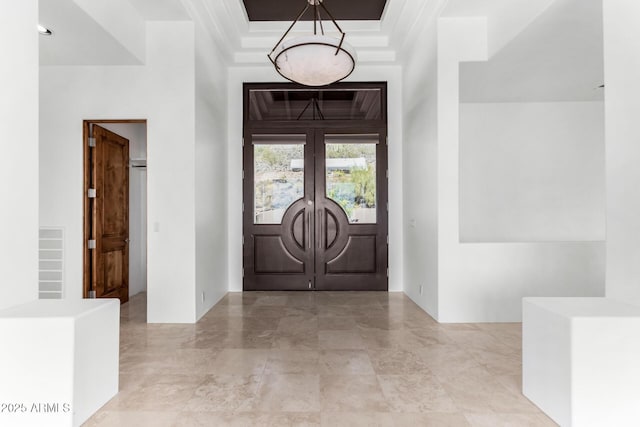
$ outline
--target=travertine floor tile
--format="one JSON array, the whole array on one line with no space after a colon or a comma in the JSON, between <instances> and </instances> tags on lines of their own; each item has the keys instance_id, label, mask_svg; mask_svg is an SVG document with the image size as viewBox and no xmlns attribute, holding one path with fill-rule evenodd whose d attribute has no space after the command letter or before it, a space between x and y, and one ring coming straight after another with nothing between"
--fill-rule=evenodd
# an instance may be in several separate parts
<instances>
[{"instance_id":1,"label":"travertine floor tile","mask_svg":"<svg viewBox=\"0 0 640 427\"><path fill-rule=\"evenodd\" d=\"M414 353L419 355L432 372L442 379L452 377L456 377L466 370L477 368L482 368L479 362L466 350L455 344L436 344L413 350Z\"/></svg>"},{"instance_id":2,"label":"travertine floor tile","mask_svg":"<svg viewBox=\"0 0 640 427\"><path fill-rule=\"evenodd\" d=\"M433 413L425 413L421 414L411 413L404 413L394 414L395 426L398 427L421 426L430 427L472 427L462 413Z\"/></svg>"},{"instance_id":3,"label":"travertine floor tile","mask_svg":"<svg viewBox=\"0 0 640 427\"><path fill-rule=\"evenodd\" d=\"M487 370L468 370L455 377L449 377L445 379L439 378L441 383L458 408L463 412L472 413L498 412L513 413L538 413L538 409L522 395L513 393L493 377Z\"/></svg>"},{"instance_id":4,"label":"travertine floor tile","mask_svg":"<svg viewBox=\"0 0 640 427\"><path fill-rule=\"evenodd\" d=\"M313 333L318 331L318 318L314 315L302 315L298 316L287 316L280 319L278 324L277 331L280 332L292 334L305 333Z\"/></svg>"},{"instance_id":5,"label":"travertine floor tile","mask_svg":"<svg viewBox=\"0 0 640 427\"><path fill-rule=\"evenodd\" d=\"M216 358L214 364L217 372L227 374L254 375L262 375L269 353L267 350L246 349L222 349Z\"/></svg>"},{"instance_id":6,"label":"travertine floor tile","mask_svg":"<svg viewBox=\"0 0 640 427\"><path fill-rule=\"evenodd\" d=\"M436 345L453 344L454 342L447 333L443 331L436 326L426 326L422 328L412 328L406 331L416 345L416 347L425 347L431 345Z\"/></svg>"},{"instance_id":7,"label":"travertine floor tile","mask_svg":"<svg viewBox=\"0 0 640 427\"><path fill-rule=\"evenodd\" d=\"M360 316L355 318L356 324L360 327L364 329L386 330L398 330L404 328L404 322L400 319L396 319L383 316Z\"/></svg>"},{"instance_id":8,"label":"travertine floor tile","mask_svg":"<svg viewBox=\"0 0 640 427\"><path fill-rule=\"evenodd\" d=\"M321 375L320 379L321 395L321 405L323 411L338 412L389 412L389 406L382 392L377 379L376 375Z\"/></svg>"},{"instance_id":9,"label":"travertine floor tile","mask_svg":"<svg viewBox=\"0 0 640 427\"><path fill-rule=\"evenodd\" d=\"M541 414L499 414L493 413L495 414L467 414L466 417L472 427L552 427L557 425L545 416Z\"/></svg>"},{"instance_id":10,"label":"travertine floor tile","mask_svg":"<svg viewBox=\"0 0 640 427\"><path fill-rule=\"evenodd\" d=\"M359 333L362 338L365 348L370 349L404 348L407 344L407 340L406 335L407 331L403 330L396 330L390 331L371 329L359 329Z\"/></svg>"},{"instance_id":11,"label":"travertine floor tile","mask_svg":"<svg viewBox=\"0 0 640 427\"><path fill-rule=\"evenodd\" d=\"M403 349L371 349L367 351L370 358L375 372L379 375L407 375L423 373L429 374L428 366L419 355L412 351Z\"/></svg>"},{"instance_id":12,"label":"travertine floor tile","mask_svg":"<svg viewBox=\"0 0 640 427\"><path fill-rule=\"evenodd\" d=\"M244 316L249 315L250 311L250 306L240 305L230 305L218 304L207 313L207 318L232 317L240 317Z\"/></svg>"},{"instance_id":13,"label":"travertine floor tile","mask_svg":"<svg viewBox=\"0 0 640 427\"><path fill-rule=\"evenodd\" d=\"M250 330L230 331L221 343L222 348L235 349L270 349L273 347L276 340L277 334L275 330L268 330Z\"/></svg>"},{"instance_id":14,"label":"travertine floor tile","mask_svg":"<svg viewBox=\"0 0 640 427\"><path fill-rule=\"evenodd\" d=\"M264 375L256 402L256 410L264 412L312 412L320 410L320 376L311 374L280 374L276 375Z\"/></svg>"},{"instance_id":15,"label":"travertine floor tile","mask_svg":"<svg viewBox=\"0 0 640 427\"><path fill-rule=\"evenodd\" d=\"M282 374L320 374L319 361L319 351L311 350L274 350L269 353L264 373L265 375Z\"/></svg>"},{"instance_id":16,"label":"travertine floor tile","mask_svg":"<svg viewBox=\"0 0 640 427\"><path fill-rule=\"evenodd\" d=\"M368 354L363 350L321 350L319 358L320 372L327 375L374 375L375 373Z\"/></svg>"},{"instance_id":17,"label":"travertine floor tile","mask_svg":"<svg viewBox=\"0 0 640 427\"><path fill-rule=\"evenodd\" d=\"M87 426L165 426L188 427L206 426L279 427L283 426L480 427L523 426L546 427L555 424L521 394L521 324L439 324L401 293L364 292L246 292L228 294L195 325L173 324L147 324L145 294L134 296L121 308L120 393L89 420Z\"/></svg>"},{"instance_id":18,"label":"travertine floor tile","mask_svg":"<svg viewBox=\"0 0 640 427\"><path fill-rule=\"evenodd\" d=\"M324 427L394 427L397 425L392 414L385 412L322 412L321 419L321 425Z\"/></svg>"},{"instance_id":19,"label":"travertine floor tile","mask_svg":"<svg viewBox=\"0 0 640 427\"><path fill-rule=\"evenodd\" d=\"M283 307L287 305L288 297L283 295L281 296L276 295L262 294L256 300L254 304L257 305L275 306L279 306Z\"/></svg>"},{"instance_id":20,"label":"travertine floor tile","mask_svg":"<svg viewBox=\"0 0 640 427\"><path fill-rule=\"evenodd\" d=\"M453 413L457 412L457 407L447 393L434 376L422 374L415 375L379 375L378 378L382 391L393 412L420 413L434 412Z\"/></svg>"},{"instance_id":21,"label":"travertine floor tile","mask_svg":"<svg viewBox=\"0 0 640 427\"><path fill-rule=\"evenodd\" d=\"M199 384L203 382L203 378L193 375L171 374L160 374L156 376L148 376L142 381L138 387L125 391L121 392L106 405L105 409L115 410L116 409L128 411L161 411L166 412L176 411L181 411L184 407L186 403L193 395Z\"/></svg>"},{"instance_id":22,"label":"travertine floor tile","mask_svg":"<svg viewBox=\"0 0 640 427\"><path fill-rule=\"evenodd\" d=\"M318 331L296 332L284 332L276 331L276 335L274 343L274 348L285 350L318 350L319 348Z\"/></svg>"},{"instance_id":23,"label":"travertine floor tile","mask_svg":"<svg viewBox=\"0 0 640 427\"><path fill-rule=\"evenodd\" d=\"M250 411L255 409L257 393L261 382L261 376L257 375L227 375L226 374L207 376L205 381L196 388L192 396L186 403L182 410L192 412L233 411Z\"/></svg>"},{"instance_id":24,"label":"travertine floor tile","mask_svg":"<svg viewBox=\"0 0 640 427\"><path fill-rule=\"evenodd\" d=\"M164 374L181 374L188 375L193 374L193 367L198 366L199 371L203 374L210 373L213 369L213 362L220 350L218 349L202 349L187 348L181 349L151 353L147 353L136 351L121 355L120 362L120 373L129 373L128 377L136 377L142 374L147 375L151 375L161 372Z\"/></svg>"},{"instance_id":25,"label":"travertine floor tile","mask_svg":"<svg viewBox=\"0 0 640 427\"><path fill-rule=\"evenodd\" d=\"M137 426L172 427L176 425L176 421L179 417L179 413L148 411L101 411L94 416L83 425L86 427L112 427Z\"/></svg>"},{"instance_id":26,"label":"travertine floor tile","mask_svg":"<svg viewBox=\"0 0 640 427\"><path fill-rule=\"evenodd\" d=\"M318 319L318 324L319 330L356 330L356 324L354 318L351 316L320 316Z\"/></svg>"},{"instance_id":27,"label":"travertine floor tile","mask_svg":"<svg viewBox=\"0 0 640 427\"><path fill-rule=\"evenodd\" d=\"M284 312L282 307L277 306L259 305L254 305L246 308L246 315L250 317L263 318L276 318L280 319L281 317L285 316L285 312Z\"/></svg>"},{"instance_id":28,"label":"travertine floor tile","mask_svg":"<svg viewBox=\"0 0 640 427\"><path fill-rule=\"evenodd\" d=\"M355 330L323 330L318 332L319 344L320 349L332 349L336 350L341 349L350 349L361 350L365 349L365 345L358 331L354 329Z\"/></svg>"},{"instance_id":29,"label":"travertine floor tile","mask_svg":"<svg viewBox=\"0 0 640 427\"><path fill-rule=\"evenodd\" d=\"M173 427L316 427L320 426L320 412L308 413L284 413L280 414L252 412L250 413L226 413L222 412L200 413L185 412L178 415L178 421L172 424Z\"/></svg>"}]
</instances>

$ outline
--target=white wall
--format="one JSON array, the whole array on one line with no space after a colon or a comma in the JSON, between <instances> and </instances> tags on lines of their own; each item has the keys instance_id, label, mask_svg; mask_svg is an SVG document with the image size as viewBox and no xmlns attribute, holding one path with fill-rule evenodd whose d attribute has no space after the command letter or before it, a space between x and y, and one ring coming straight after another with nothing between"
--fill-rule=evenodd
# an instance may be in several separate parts
<instances>
[{"instance_id":1,"label":"white wall","mask_svg":"<svg viewBox=\"0 0 640 427\"><path fill-rule=\"evenodd\" d=\"M192 322L196 320L195 275L195 70L194 28L192 23L153 22L147 24L146 66L41 67L40 142L41 173L40 178L40 206L41 224L65 226L67 297L79 299L82 295L82 169L82 119L147 119L148 153L148 322Z\"/></svg>"},{"instance_id":2,"label":"white wall","mask_svg":"<svg viewBox=\"0 0 640 427\"><path fill-rule=\"evenodd\" d=\"M437 107L437 33L435 15L417 37L416 41L404 55L403 78L403 180L404 216L402 223L404 234L404 291L409 297L434 318L438 318L438 218Z\"/></svg>"},{"instance_id":3,"label":"white wall","mask_svg":"<svg viewBox=\"0 0 640 427\"><path fill-rule=\"evenodd\" d=\"M38 2L34 0L25 0L18 2L4 2L0 16L0 49L2 56L0 64L0 269L2 276L0 283L0 309L37 299L38 295L38 161L38 72L38 34L35 28L38 18Z\"/></svg>"},{"instance_id":4,"label":"white wall","mask_svg":"<svg viewBox=\"0 0 640 427\"><path fill-rule=\"evenodd\" d=\"M490 17L487 22L488 38L488 52L490 57L500 50L557 0L538 0L534 1L526 0L449 0L443 15L447 17Z\"/></svg>"},{"instance_id":5,"label":"white wall","mask_svg":"<svg viewBox=\"0 0 640 427\"><path fill-rule=\"evenodd\" d=\"M150 91L141 98L149 110L147 126L148 148L147 186L148 190L148 295L147 322L162 322L169 323L192 322L196 319L195 276L195 128L195 94L195 49L193 24L189 22L173 23L156 22L147 24L147 65L148 71L146 88Z\"/></svg>"},{"instance_id":6,"label":"white wall","mask_svg":"<svg viewBox=\"0 0 640 427\"><path fill-rule=\"evenodd\" d=\"M624 0L603 0L604 12L605 95L607 206L607 262L606 295L611 297L640 305L640 121L640 27L637 20L640 15L640 2Z\"/></svg>"},{"instance_id":7,"label":"white wall","mask_svg":"<svg viewBox=\"0 0 640 427\"><path fill-rule=\"evenodd\" d=\"M484 103L460 104L460 242L600 241L605 240L604 117L603 102L554 102L550 103Z\"/></svg>"},{"instance_id":8,"label":"white wall","mask_svg":"<svg viewBox=\"0 0 640 427\"><path fill-rule=\"evenodd\" d=\"M228 259L229 253L227 245L227 181L228 177L227 156L227 74L225 65L216 53L216 48L207 36L204 28L196 24L196 95L195 104L196 110L195 145L196 234L196 315L198 319L225 295L228 289Z\"/></svg>"},{"instance_id":9,"label":"white wall","mask_svg":"<svg viewBox=\"0 0 640 427\"><path fill-rule=\"evenodd\" d=\"M107 2L99 2L91 0L72 0L96 21L99 26L104 28L123 46L139 60L143 62L145 55L145 22L136 9L128 0L110 0Z\"/></svg>"},{"instance_id":10,"label":"white wall","mask_svg":"<svg viewBox=\"0 0 640 427\"><path fill-rule=\"evenodd\" d=\"M485 18L441 18L438 25L438 153L439 281L438 321L446 322L521 321L521 298L527 296L602 296L604 291L604 242L511 243L460 243L459 228L459 173L459 62L487 60L487 31Z\"/></svg>"},{"instance_id":11,"label":"white wall","mask_svg":"<svg viewBox=\"0 0 640 427\"><path fill-rule=\"evenodd\" d=\"M388 97L388 158L389 180L389 291L398 292L403 290L403 227L402 222L403 214L402 115L402 83L401 68L397 66L375 66L359 65L346 81L355 82L386 81ZM275 71L272 66L260 67L230 67L228 71L228 154L228 255L229 291L234 292L242 291L242 133L243 129L242 114L242 86L244 82L282 82L283 80Z\"/></svg>"},{"instance_id":12,"label":"white wall","mask_svg":"<svg viewBox=\"0 0 640 427\"><path fill-rule=\"evenodd\" d=\"M133 296L141 292L145 292L147 288L147 266L146 262L147 232L146 203L146 168L129 167L129 282L129 296ZM129 140L129 159L134 160L146 160L147 143L146 138L146 123L100 123L101 126Z\"/></svg>"},{"instance_id":13,"label":"white wall","mask_svg":"<svg viewBox=\"0 0 640 427\"><path fill-rule=\"evenodd\" d=\"M129 218L130 216L129 271L129 295L132 296L147 291L147 242L148 236L147 231L148 227L147 216L147 173L146 168L135 168L133 166L130 170L130 202L129 207L130 211Z\"/></svg>"}]
</instances>

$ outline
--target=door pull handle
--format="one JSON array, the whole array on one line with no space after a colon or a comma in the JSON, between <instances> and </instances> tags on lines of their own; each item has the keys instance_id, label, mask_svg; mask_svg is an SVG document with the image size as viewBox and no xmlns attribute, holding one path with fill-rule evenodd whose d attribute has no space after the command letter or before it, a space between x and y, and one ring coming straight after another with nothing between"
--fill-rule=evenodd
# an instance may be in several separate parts
<instances>
[{"instance_id":1,"label":"door pull handle","mask_svg":"<svg viewBox=\"0 0 640 427\"><path fill-rule=\"evenodd\" d=\"M318 249L322 249L323 230L322 211L323 210L318 210L318 214L319 232L318 245Z\"/></svg>"},{"instance_id":2,"label":"door pull handle","mask_svg":"<svg viewBox=\"0 0 640 427\"><path fill-rule=\"evenodd\" d=\"M307 212L307 232L308 248L310 249L312 248L311 235L311 212Z\"/></svg>"}]
</instances>

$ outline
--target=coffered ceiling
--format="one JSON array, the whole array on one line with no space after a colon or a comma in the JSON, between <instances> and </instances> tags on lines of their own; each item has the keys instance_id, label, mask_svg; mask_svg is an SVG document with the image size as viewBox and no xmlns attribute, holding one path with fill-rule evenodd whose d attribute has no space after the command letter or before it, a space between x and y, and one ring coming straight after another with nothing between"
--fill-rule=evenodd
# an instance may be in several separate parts
<instances>
[{"instance_id":1,"label":"coffered ceiling","mask_svg":"<svg viewBox=\"0 0 640 427\"><path fill-rule=\"evenodd\" d=\"M198 18L231 63L246 65L250 64L265 65L266 55L271 49L304 7L306 0L182 0L190 16ZM325 0L326 6L335 17L346 34L346 41L357 50L358 64L370 64L374 65L397 64L401 51L409 44L415 34L429 24L430 18L446 0ZM310 22L300 22L291 31L291 35L307 35L312 28ZM329 31L335 30L332 26L325 26L325 30L329 27ZM254 11L259 17L253 16Z\"/></svg>"},{"instance_id":2,"label":"coffered ceiling","mask_svg":"<svg viewBox=\"0 0 640 427\"><path fill-rule=\"evenodd\" d=\"M282 21L293 20L303 9L308 4L308 0L243 0L249 21ZM324 4L336 20L381 20L387 0L324 0ZM313 16L310 9L302 18L304 20L311 20Z\"/></svg>"}]
</instances>

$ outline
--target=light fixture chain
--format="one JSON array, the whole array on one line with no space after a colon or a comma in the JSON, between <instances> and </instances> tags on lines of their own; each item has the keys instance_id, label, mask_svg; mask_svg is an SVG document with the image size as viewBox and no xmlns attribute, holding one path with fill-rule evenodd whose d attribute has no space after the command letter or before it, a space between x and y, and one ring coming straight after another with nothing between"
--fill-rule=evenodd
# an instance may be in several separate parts
<instances>
[{"instance_id":1,"label":"light fixture chain","mask_svg":"<svg viewBox=\"0 0 640 427\"><path fill-rule=\"evenodd\" d=\"M349 76L355 68L356 52L345 40L345 33L340 27L333 16L325 6L322 0L306 0L306 6L289 27L267 56L279 74L293 82L312 87L325 86L337 82ZM303 17L307 12L312 5L313 33L307 36L298 36L285 40L293 28ZM325 21L331 20L341 37L325 35L322 13L318 5L326 12ZM312 107L314 120L317 115L322 118L323 114L317 100L305 106L299 117L310 107ZM318 34L318 23L320 28L320 34Z\"/></svg>"},{"instance_id":2,"label":"light fixture chain","mask_svg":"<svg viewBox=\"0 0 640 427\"><path fill-rule=\"evenodd\" d=\"M271 55L285 38L291 30L309 8L309 4L307 4L290 26L284 34L276 44L268 56L271 58Z\"/></svg>"},{"instance_id":3,"label":"light fixture chain","mask_svg":"<svg viewBox=\"0 0 640 427\"><path fill-rule=\"evenodd\" d=\"M322 35L326 35L325 34L324 30L321 16L320 11L316 6L316 8L317 18L320 25L321 33Z\"/></svg>"},{"instance_id":4,"label":"light fixture chain","mask_svg":"<svg viewBox=\"0 0 640 427\"><path fill-rule=\"evenodd\" d=\"M319 4L324 10L330 18L338 30L339 32L344 34L344 32L337 23L334 17L324 5L322 2L319 2Z\"/></svg>"}]
</instances>

